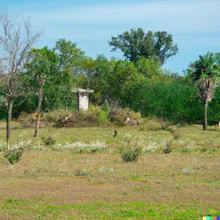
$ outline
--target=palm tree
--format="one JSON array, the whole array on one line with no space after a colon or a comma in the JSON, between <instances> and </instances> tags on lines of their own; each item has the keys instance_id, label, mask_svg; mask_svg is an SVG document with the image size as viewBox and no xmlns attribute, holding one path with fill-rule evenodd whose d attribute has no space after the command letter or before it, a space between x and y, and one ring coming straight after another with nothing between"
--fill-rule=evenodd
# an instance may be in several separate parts
<instances>
[{"instance_id":1,"label":"palm tree","mask_svg":"<svg viewBox=\"0 0 220 220\"><path fill-rule=\"evenodd\" d=\"M192 72L192 78L194 82L198 82L199 91L199 95L202 103L203 105L203 130L207 130L207 111L208 103L209 101L210 103L214 96L215 81L220 75L220 55L218 52L217 54L211 53L208 52L207 54L203 56L199 55L199 60L196 61L190 65Z\"/></svg>"}]
</instances>

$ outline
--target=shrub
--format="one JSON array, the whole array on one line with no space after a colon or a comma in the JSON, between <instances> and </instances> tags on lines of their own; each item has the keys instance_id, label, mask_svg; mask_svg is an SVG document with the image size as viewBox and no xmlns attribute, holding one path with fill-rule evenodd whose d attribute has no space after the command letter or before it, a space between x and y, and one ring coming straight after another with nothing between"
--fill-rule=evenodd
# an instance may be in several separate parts
<instances>
[{"instance_id":1,"label":"shrub","mask_svg":"<svg viewBox=\"0 0 220 220\"><path fill-rule=\"evenodd\" d=\"M78 111L62 110L63 109L53 111L43 114L41 121L41 125L53 125L56 127L86 127L103 126L107 126L111 124L111 122L118 125L125 125L125 120L129 117L134 121L139 122L141 117L140 113L133 112L127 108L125 109L119 108L110 112L109 107L107 106L102 106L102 108L98 106L90 106L87 111L82 110ZM32 114L22 113L18 119L23 127L34 127L35 120Z\"/></svg>"},{"instance_id":2,"label":"shrub","mask_svg":"<svg viewBox=\"0 0 220 220\"><path fill-rule=\"evenodd\" d=\"M71 116L67 118L60 118L56 123L56 127L83 127L102 126L106 126L110 124L110 123L108 120L108 112L105 111L101 109L101 107L96 106L92 106L86 111L81 110L79 111L73 112Z\"/></svg>"},{"instance_id":3,"label":"shrub","mask_svg":"<svg viewBox=\"0 0 220 220\"><path fill-rule=\"evenodd\" d=\"M171 140L166 140L164 145L163 152L166 154L170 154L168 153L172 152L171 145Z\"/></svg>"},{"instance_id":4,"label":"shrub","mask_svg":"<svg viewBox=\"0 0 220 220\"><path fill-rule=\"evenodd\" d=\"M125 123L127 118L129 117L130 118L138 124L141 118L141 117L140 113L135 112L127 108L123 108L125 109L119 107L119 108L112 109L110 113L109 114L110 121L114 124L119 126L123 126L127 124Z\"/></svg>"},{"instance_id":5,"label":"shrub","mask_svg":"<svg viewBox=\"0 0 220 220\"><path fill-rule=\"evenodd\" d=\"M121 152L121 156L124 162L132 162L137 161L142 152L142 148L140 147L128 147L124 148Z\"/></svg>"},{"instance_id":6,"label":"shrub","mask_svg":"<svg viewBox=\"0 0 220 220\"><path fill-rule=\"evenodd\" d=\"M140 130L155 131L160 130L162 129L162 125L161 124L158 120L154 119L146 118L141 124Z\"/></svg>"},{"instance_id":7,"label":"shrub","mask_svg":"<svg viewBox=\"0 0 220 220\"><path fill-rule=\"evenodd\" d=\"M49 136L47 137L42 137L42 139L43 143L47 146L51 146L55 144L56 142L56 141L53 137Z\"/></svg>"},{"instance_id":8,"label":"shrub","mask_svg":"<svg viewBox=\"0 0 220 220\"><path fill-rule=\"evenodd\" d=\"M137 142L132 140L133 138L133 137L128 140L126 140L126 144L121 150L121 156L124 162L132 162L137 161L142 152L142 148L139 146L138 146Z\"/></svg>"},{"instance_id":9,"label":"shrub","mask_svg":"<svg viewBox=\"0 0 220 220\"><path fill-rule=\"evenodd\" d=\"M59 109L59 110L50 111L44 114L43 115L43 116L42 120L45 122L52 123L56 123L58 120L62 118L71 117L73 113L72 111L63 109Z\"/></svg>"},{"instance_id":10,"label":"shrub","mask_svg":"<svg viewBox=\"0 0 220 220\"><path fill-rule=\"evenodd\" d=\"M35 121L32 114L24 113L24 112L18 117L17 121L18 119L18 123L19 121L21 125L23 127L29 128L30 127L34 127L35 123Z\"/></svg>"},{"instance_id":11,"label":"shrub","mask_svg":"<svg viewBox=\"0 0 220 220\"><path fill-rule=\"evenodd\" d=\"M8 161L10 164L14 164L18 162L20 159L23 153L23 149L21 148L19 149L18 149L6 152L4 156Z\"/></svg>"},{"instance_id":12,"label":"shrub","mask_svg":"<svg viewBox=\"0 0 220 220\"><path fill-rule=\"evenodd\" d=\"M90 176L91 175L89 170L80 168L79 167L76 171L75 176Z\"/></svg>"}]
</instances>

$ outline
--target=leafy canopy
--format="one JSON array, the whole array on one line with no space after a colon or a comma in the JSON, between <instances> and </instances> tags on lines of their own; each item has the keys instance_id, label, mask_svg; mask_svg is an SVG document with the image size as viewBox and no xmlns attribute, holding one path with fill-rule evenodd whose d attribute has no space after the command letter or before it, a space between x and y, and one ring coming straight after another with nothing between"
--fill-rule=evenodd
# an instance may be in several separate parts
<instances>
[{"instance_id":1,"label":"leafy canopy","mask_svg":"<svg viewBox=\"0 0 220 220\"><path fill-rule=\"evenodd\" d=\"M192 80L195 81L200 80L198 79L209 77L213 79L220 76L220 53L212 53L208 52L208 53L202 56L200 55L198 60L193 63L190 64L190 68L186 71L188 71L188 74L191 74Z\"/></svg>"},{"instance_id":2,"label":"leafy canopy","mask_svg":"<svg viewBox=\"0 0 220 220\"><path fill-rule=\"evenodd\" d=\"M112 37L112 39L109 43L109 45L113 47L111 51L117 51L115 50L119 49L123 52L125 57L130 61L133 62L137 62L140 57L142 56L146 58L154 57L157 60L163 65L168 58L174 55L178 52L178 48L176 44L174 44L173 40L172 35L171 35L164 31L160 32L155 32L154 34L151 30L145 34L145 32L140 28L136 29L138 30L132 29L131 28L130 32L127 31L121 34L116 37Z\"/></svg>"}]
</instances>

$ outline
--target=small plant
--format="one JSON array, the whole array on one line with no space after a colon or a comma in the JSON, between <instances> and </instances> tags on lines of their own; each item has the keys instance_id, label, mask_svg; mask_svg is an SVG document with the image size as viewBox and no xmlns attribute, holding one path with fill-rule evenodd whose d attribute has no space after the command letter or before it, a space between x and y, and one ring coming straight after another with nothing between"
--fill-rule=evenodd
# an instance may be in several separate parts
<instances>
[{"instance_id":1,"label":"small plant","mask_svg":"<svg viewBox=\"0 0 220 220\"><path fill-rule=\"evenodd\" d=\"M203 152L201 153L207 152L207 148L205 147L203 147L200 151L201 152Z\"/></svg>"},{"instance_id":2,"label":"small plant","mask_svg":"<svg viewBox=\"0 0 220 220\"><path fill-rule=\"evenodd\" d=\"M53 137L49 136L47 137L42 137L42 139L43 143L47 146L51 146L55 144L56 142L56 141Z\"/></svg>"},{"instance_id":3,"label":"small plant","mask_svg":"<svg viewBox=\"0 0 220 220\"><path fill-rule=\"evenodd\" d=\"M178 139L180 137L180 133L179 130L173 130L175 131L171 131L171 135L172 134L174 139Z\"/></svg>"},{"instance_id":4,"label":"small plant","mask_svg":"<svg viewBox=\"0 0 220 220\"><path fill-rule=\"evenodd\" d=\"M134 188L134 191L141 191L141 187L137 186Z\"/></svg>"},{"instance_id":5,"label":"small plant","mask_svg":"<svg viewBox=\"0 0 220 220\"><path fill-rule=\"evenodd\" d=\"M139 146L138 146L136 141L132 142L133 136L130 140L126 140L127 143L126 144L121 150L121 156L124 162L132 162L137 161L142 152L142 148Z\"/></svg>"},{"instance_id":6,"label":"small plant","mask_svg":"<svg viewBox=\"0 0 220 220\"><path fill-rule=\"evenodd\" d=\"M90 176L91 175L89 170L80 168L79 167L76 171L75 176Z\"/></svg>"},{"instance_id":7,"label":"small plant","mask_svg":"<svg viewBox=\"0 0 220 220\"><path fill-rule=\"evenodd\" d=\"M172 153L171 142L170 140L167 141L166 139L165 144L163 150L163 151L165 154L169 154L171 151Z\"/></svg>"},{"instance_id":8,"label":"small plant","mask_svg":"<svg viewBox=\"0 0 220 220\"><path fill-rule=\"evenodd\" d=\"M19 149L18 149L6 152L4 156L8 161L10 164L14 164L18 162L20 159L23 153L23 149L21 148Z\"/></svg>"}]
</instances>

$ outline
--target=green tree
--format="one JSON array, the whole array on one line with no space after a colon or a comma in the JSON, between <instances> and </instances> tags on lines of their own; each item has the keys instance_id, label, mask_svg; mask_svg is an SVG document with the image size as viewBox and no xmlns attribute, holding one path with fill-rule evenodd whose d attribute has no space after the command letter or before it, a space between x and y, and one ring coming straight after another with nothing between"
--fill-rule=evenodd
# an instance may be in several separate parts
<instances>
[{"instance_id":1,"label":"green tree","mask_svg":"<svg viewBox=\"0 0 220 220\"><path fill-rule=\"evenodd\" d=\"M109 78L110 76L113 72L113 68L115 64L116 61L113 59L109 60L105 57L102 55L100 55L94 60L90 58L86 58L83 65L84 67L84 71L86 72L87 78L83 86L86 88L90 88L94 90L95 92L91 96L91 101L98 104L102 104L105 100L110 98L111 96L111 89L109 83Z\"/></svg>"},{"instance_id":2,"label":"green tree","mask_svg":"<svg viewBox=\"0 0 220 220\"><path fill-rule=\"evenodd\" d=\"M199 56L199 59L190 65L188 72L191 73L192 79L193 81L198 83L199 90L199 94L203 107L203 130L207 130L208 122L207 115L207 111L208 103L211 102L214 96L214 92L215 82L219 80L218 79L220 75L220 58L219 53L215 54L209 52L203 56Z\"/></svg>"},{"instance_id":3,"label":"green tree","mask_svg":"<svg viewBox=\"0 0 220 220\"><path fill-rule=\"evenodd\" d=\"M39 119L41 114L43 98L44 90L44 85L46 81L47 85L48 86L52 86L54 90L54 92L56 91L53 85L57 86L57 82L59 83L60 79L57 73L58 73L57 69L58 65L58 58L57 54L50 50L46 47L45 47L41 49L33 49L30 53L30 57L31 61L28 63L27 68L27 72L26 76L28 80L27 81L30 86L30 90L35 91L38 96L38 103L37 107L36 114L35 128L34 137L38 136L39 123Z\"/></svg>"},{"instance_id":4,"label":"green tree","mask_svg":"<svg viewBox=\"0 0 220 220\"><path fill-rule=\"evenodd\" d=\"M140 57L142 56L146 58L153 57L154 57L163 65L168 58L174 55L178 52L178 48L176 44L174 44L173 40L172 35L171 35L164 31L162 32L156 32L154 33L150 31L145 34L145 32L140 28L136 29L138 30L132 29L131 28L130 32L127 31L121 34L116 37L112 37L112 40L108 43L112 47L112 51L117 51L115 50L120 49L128 60L133 62L137 62Z\"/></svg>"},{"instance_id":5,"label":"green tree","mask_svg":"<svg viewBox=\"0 0 220 220\"><path fill-rule=\"evenodd\" d=\"M191 123L197 123L200 118L200 105L199 101L196 97L197 88L194 87L192 81L191 83L187 82L184 78L173 76L166 76L162 79L156 80L148 79L143 82L139 87L136 93L137 100L136 104L133 109L140 112L144 116L153 116L158 118L162 118L177 123L182 123L186 122Z\"/></svg>"},{"instance_id":6,"label":"green tree","mask_svg":"<svg viewBox=\"0 0 220 220\"><path fill-rule=\"evenodd\" d=\"M54 52L57 53L59 61L58 67L58 71L59 69L61 75L60 75L62 83L59 88L63 95L60 99L65 100L65 107L67 108L70 104L70 102L72 98L72 96L70 92L73 86L75 86L77 82L77 78L79 74L81 74L83 69L82 67L82 63L84 59L85 55L85 54L81 49L77 48L77 47L76 43L73 43L64 39L61 39L56 42L56 46L53 49Z\"/></svg>"},{"instance_id":7,"label":"green tree","mask_svg":"<svg viewBox=\"0 0 220 220\"><path fill-rule=\"evenodd\" d=\"M163 71L162 71L160 62L158 61L156 61L151 57L147 59L143 57L140 57L140 58L135 64L136 67L138 72L142 74L147 78L152 79L158 79L162 77L164 77Z\"/></svg>"}]
</instances>

